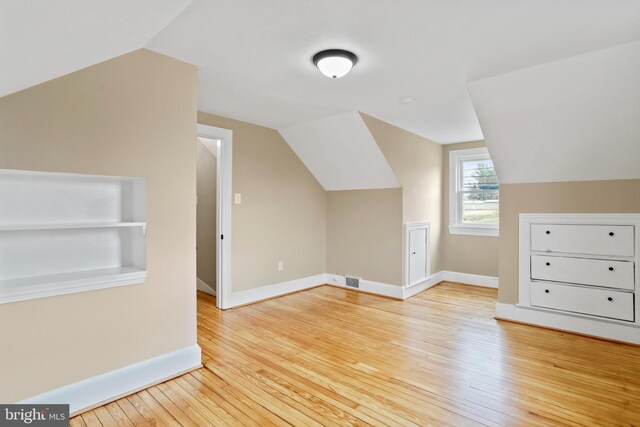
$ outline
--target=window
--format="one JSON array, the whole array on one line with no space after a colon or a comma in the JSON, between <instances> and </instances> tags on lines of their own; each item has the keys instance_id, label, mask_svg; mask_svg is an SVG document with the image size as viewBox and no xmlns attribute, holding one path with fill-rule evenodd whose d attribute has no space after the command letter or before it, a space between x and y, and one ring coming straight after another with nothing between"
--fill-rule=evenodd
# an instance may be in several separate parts
<instances>
[{"instance_id":1,"label":"window","mask_svg":"<svg viewBox=\"0 0 640 427\"><path fill-rule=\"evenodd\" d=\"M450 195L449 230L451 234L461 234L491 236L498 236L499 206L499 185L493 164L485 147L476 149L455 150L449 152L449 175Z\"/></svg>"}]
</instances>

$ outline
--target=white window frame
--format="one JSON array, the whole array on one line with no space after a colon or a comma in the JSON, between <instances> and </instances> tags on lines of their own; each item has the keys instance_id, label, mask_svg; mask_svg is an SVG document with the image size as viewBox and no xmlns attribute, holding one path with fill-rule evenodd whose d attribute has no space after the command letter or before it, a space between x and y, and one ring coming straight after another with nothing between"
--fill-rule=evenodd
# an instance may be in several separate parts
<instances>
[{"instance_id":1,"label":"white window frame","mask_svg":"<svg viewBox=\"0 0 640 427\"><path fill-rule=\"evenodd\" d=\"M499 225L495 224L466 224L462 223L461 200L458 190L462 172L461 162L471 160L491 160L487 148L480 148L457 150L453 150L449 152L449 233L459 235L488 236L495 237L499 236Z\"/></svg>"}]
</instances>

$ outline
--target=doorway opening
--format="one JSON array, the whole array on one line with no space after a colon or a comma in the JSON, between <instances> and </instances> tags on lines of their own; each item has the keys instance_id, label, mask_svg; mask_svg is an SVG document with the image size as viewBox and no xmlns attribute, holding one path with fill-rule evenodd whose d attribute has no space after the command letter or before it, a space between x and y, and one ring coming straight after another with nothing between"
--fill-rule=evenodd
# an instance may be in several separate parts
<instances>
[{"instance_id":1,"label":"doorway opening","mask_svg":"<svg viewBox=\"0 0 640 427\"><path fill-rule=\"evenodd\" d=\"M222 309L231 308L231 254L230 250L231 234L231 188L232 166L232 134L230 130L199 124L197 128L197 272L197 289L215 295L217 307Z\"/></svg>"}]
</instances>

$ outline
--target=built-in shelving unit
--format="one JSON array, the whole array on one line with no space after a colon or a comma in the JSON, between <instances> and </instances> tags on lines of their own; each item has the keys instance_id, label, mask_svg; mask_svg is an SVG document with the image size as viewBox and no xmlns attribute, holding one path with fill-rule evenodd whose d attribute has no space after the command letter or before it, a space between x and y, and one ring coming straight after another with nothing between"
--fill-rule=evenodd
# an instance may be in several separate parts
<instances>
[{"instance_id":1,"label":"built-in shelving unit","mask_svg":"<svg viewBox=\"0 0 640 427\"><path fill-rule=\"evenodd\" d=\"M113 177L59 173L0 170L0 303L4 303L145 282L146 274L146 182L144 178Z\"/></svg>"}]
</instances>

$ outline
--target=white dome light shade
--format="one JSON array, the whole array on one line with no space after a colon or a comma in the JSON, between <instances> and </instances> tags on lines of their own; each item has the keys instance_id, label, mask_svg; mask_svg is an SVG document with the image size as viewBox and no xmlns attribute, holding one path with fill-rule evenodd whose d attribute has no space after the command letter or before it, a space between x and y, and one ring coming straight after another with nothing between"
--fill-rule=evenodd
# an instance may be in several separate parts
<instances>
[{"instance_id":1,"label":"white dome light shade","mask_svg":"<svg viewBox=\"0 0 640 427\"><path fill-rule=\"evenodd\" d=\"M337 78L342 77L348 73L352 69L353 63L349 59L340 57L330 57L319 60L317 64L318 69L326 76L332 78Z\"/></svg>"},{"instance_id":2,"label":"white dome light shade","mask_svg":"<svg viewBox=\"0 0 640 427\"><path fill-rule=\"evenodd\" d=\"M356 55L348 51L336 49L331 49L329 50L321 51L314 55L313 62L324 75L330 78L339 78L344 76L350 71L357 61Z\"/></svg>"}]
</instances>

